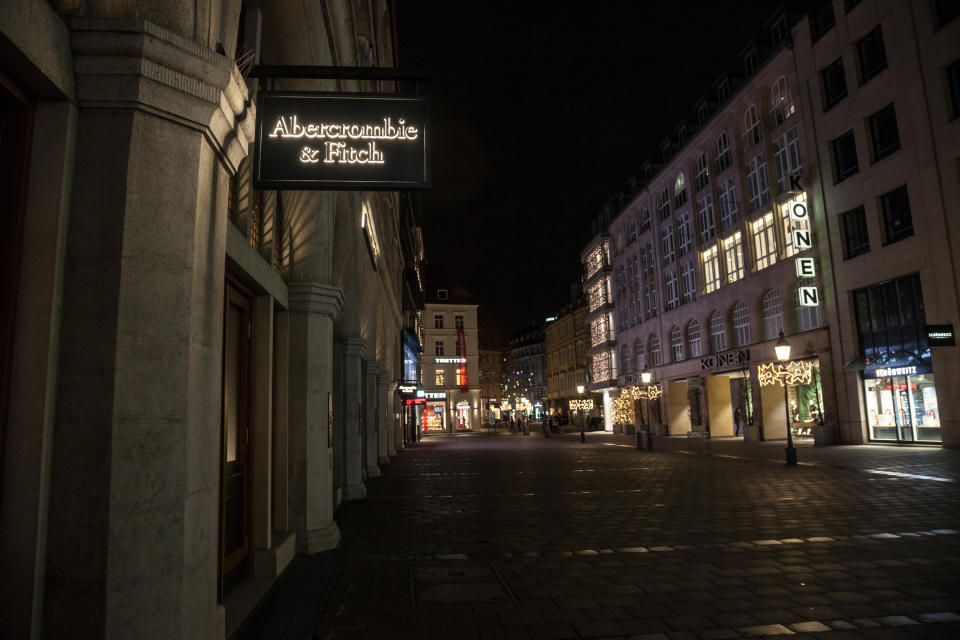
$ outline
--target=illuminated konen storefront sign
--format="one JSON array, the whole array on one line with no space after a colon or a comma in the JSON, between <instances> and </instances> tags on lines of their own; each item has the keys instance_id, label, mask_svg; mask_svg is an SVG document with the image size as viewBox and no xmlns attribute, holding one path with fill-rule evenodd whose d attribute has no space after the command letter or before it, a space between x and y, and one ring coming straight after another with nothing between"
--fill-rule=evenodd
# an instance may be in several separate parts
<instances>
[{"instance_id":1,"label":"illuminated konen storefront sign","mask_svg":"<svg viewBox=\"0 0 960 640\"><path fill-rule=\"evenodd\" d=\"M429 187L429 103L425 97L370 96L363 95L351 96L304 92L260 92L257 107L256 140L254 152L254 185L259 188L312 189L392 189Z\"/></svg>"},{"instance_id":2,"label":"illuminated konen storefront sign","mask_svg":"<svg viewBox=\"0 0 960 640\"><path fill-rule=\"evenodd\" d=\"M807 202L807 195L805 190L788 203L790 220L793 224L792 235L792 243L796 252L802 252L813 248L813 235L809 209ZM801 280L816 277L816 267L815 258L810 256L795 257L795 264L796 276ZM820 306L818 286L803 285L798 288L799 302L801 306L812 307ZM799 178L793 177L792 184L799 187Z\"/></svg>"}]
</instances>

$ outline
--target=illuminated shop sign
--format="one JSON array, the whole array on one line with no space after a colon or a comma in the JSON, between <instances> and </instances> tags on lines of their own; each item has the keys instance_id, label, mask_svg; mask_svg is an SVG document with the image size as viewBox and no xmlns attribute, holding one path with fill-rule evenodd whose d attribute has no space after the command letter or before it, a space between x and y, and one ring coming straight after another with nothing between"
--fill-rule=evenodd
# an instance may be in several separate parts
<instances>
[{"instance_id":1,"label":"illuminated shop sign","mask_svg":"<svg viewBox=\"0 0 960 640\"><path fill-rule=\"evenodd\" d=\"M425 188L430 186L428 133L429 125L429 103L426 97L366 96L350 96L303 92L261 92L258 98L253 180L257 188L366 190L384 189Z\"/></svg>"},{"instance_id":2,"label":"illuminated shop sign","mask_svg":"<svg viewBox=\"0 0 960 640\"><path fill-rule=\"evenodd\" d=\"M425 392L425 398L428 399L437 400L441 400L446 399L447 395L446 392Z\"/></svg>"},{"instance_id":3,"label":"illuminated shop sign","mask_svg":"<svg viewBox=\"0 0 960 640\"><path fill-rule=\"evenodd\" d=\"M952 324L944 324L942 325L926 325L926 329L929 346L956 346L954 330Z\"/></svg>"},{"instance_id":4,"label":"illuminated shop sign","mask_svg":"<svg viewBox=\"0 0 960 640\"><path fill-rule=\"evenodd\" d=\"M932 363L923 361L910 365L906 366L867 368L863 370L863 375L864 379L895 377L927 374L932 372Z\"/></svg>"},{"instance_id":5,"label":"illuminated shop sign","mask_svg":"<svg viewBox=\"0 0 960 640\"><path fill-rule=\"evenodd\" d=\"M416 395L417 390L417 386L414 384L402 384L398 386L398 390L401 396L412 396Z\"/></svg>"},{"instance_id":6,"label":"illuminated shop sign","mask_svg":"<svg viewBox=\"0 0 960 640\"><path fill-rule=\"evenodd\" d=\"M749 361L750 357L750 350L737 350L708 356L700 358L701 370L704 370L733 365L743 364Z\"/></svg>"},{"instance_id":7,"label":"illuminated shop sign","mask_svg":"<svg viewBox=\"0 0 960 640\"><path fill-rule=\"evenodd\" d=\"M792 232L792 239L795 249L800 252L813 248L812 235L812 229L807 201L806 192L803 192L787 204L791 221L796 222L798 227L802 225L807 228L794 228ZM811 307L820 306L819 295L817 286L799 286L798 294L800 306ZM796 274L798 278L812 278L816 276L815 258L811 257L796 257L795 262ZM791 176L791 184L799 188L800 184L798 176Z\"/></svg>"},{"instance_id":8,"label":"illuminated shop sign","mask_svg":"<svg viewBox=\"0 0 960 640\"><path fill-rule=\"evenodd\" d=\"M460 357L454 358L436 358L434 363L441 364L458 364L467 362L466 358Z\"/></svg>"}]
</instances>

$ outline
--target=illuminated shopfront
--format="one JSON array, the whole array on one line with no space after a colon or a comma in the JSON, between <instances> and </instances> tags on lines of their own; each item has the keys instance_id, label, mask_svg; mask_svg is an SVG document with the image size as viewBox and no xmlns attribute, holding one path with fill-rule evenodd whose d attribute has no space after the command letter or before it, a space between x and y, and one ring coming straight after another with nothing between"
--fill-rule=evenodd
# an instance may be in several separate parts
<instances>
[{"instance_id":1,"label":"illuminated shopfront","mask_svg":"<svg viewBox=\"0 0 960 640\"><path fill-rule=\"evenodd\" d=\"M864 369L864 392L870 438L874 440L939 443L941 439L940 417L934 380L930 364L913 366Z\"/></svg>"}]
</instances>

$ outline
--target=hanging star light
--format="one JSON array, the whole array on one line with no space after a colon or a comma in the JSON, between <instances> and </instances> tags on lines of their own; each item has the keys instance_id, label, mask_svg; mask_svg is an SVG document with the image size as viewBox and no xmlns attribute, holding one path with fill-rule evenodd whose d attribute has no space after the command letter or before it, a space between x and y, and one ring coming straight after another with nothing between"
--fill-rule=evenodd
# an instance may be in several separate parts
<instances>
[{"instance_id":1,"label":"hanging star light","mask_svg":"<svg viewBox=\"0 0 960 640\"><path fill-rule=\"evenodd\" d=\"M758 365L758 378L761 386L784 385L811 384L813 368L812 361L790 361L785 364L781 362L762 363Z\"/></svg>"}]
</instances>

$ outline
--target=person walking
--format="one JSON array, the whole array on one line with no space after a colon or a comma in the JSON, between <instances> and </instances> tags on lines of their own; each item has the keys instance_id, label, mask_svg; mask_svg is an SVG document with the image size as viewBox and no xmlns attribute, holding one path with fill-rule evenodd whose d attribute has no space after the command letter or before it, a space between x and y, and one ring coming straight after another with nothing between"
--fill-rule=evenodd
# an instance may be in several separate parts
<instances>
[{"instance_id":1,"label":"person walking","mask_svg":"<svg viewBox=\"0 0 960 640\"><path fill-rule=\"evenodd\" d=\"M739 436L743 419L743 413L742 408L738 406L734 412L735 436Z\"/></svg>"}]
</instances>

